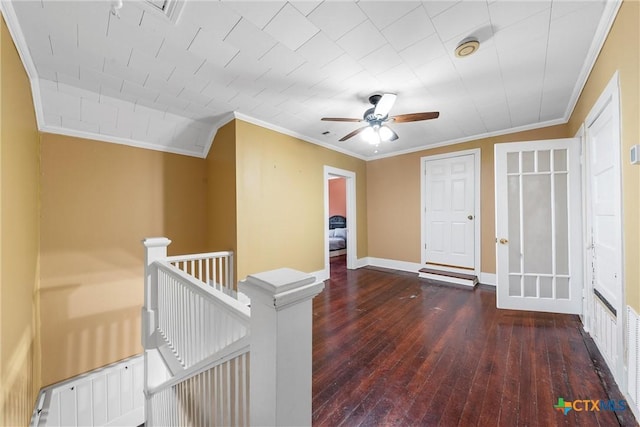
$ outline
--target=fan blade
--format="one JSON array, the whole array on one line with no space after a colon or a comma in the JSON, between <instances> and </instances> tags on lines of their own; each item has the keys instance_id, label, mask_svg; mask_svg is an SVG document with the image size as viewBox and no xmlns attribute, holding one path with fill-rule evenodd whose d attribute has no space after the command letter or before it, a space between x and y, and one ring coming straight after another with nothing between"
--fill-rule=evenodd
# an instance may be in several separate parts
<instances>
[{"instance_id":1,"label":"fan blade","mask_svg":"<svg viewBox=\"0 0 640 427\"><path fill-rule=\"evenodd\" d=\"M439 117L439 112L423 112L419 113L403 114L391 117L390 120L397 122L395 123L400 123L418 121L426 120L435 119Z\"/></svg>"},{"instance_id":2,"label":"fan blade","mask_svg":"<svg viewBox=\"0 0 640 427\"><path fill-rule=\"evenodd\" d=\"M321 118L322 121L328 121L347 122L362 122L363 120L364 119L348 118Z\"/></svg>"},{"instance_id":3,"label":"fan blade","mask_svg":"<svg viewBox=\"0 0 640 427\"><path fill-rule=\"evenodd\" d=\"M360 133L371 126L367 125L352 132L339 139L340 142L342 142Z\"/></svg>"},{"instance_id":4,"label":"fan blade","mask_svg":"<svg viewBox=\"0 0 640 427\"><path fill-rule=\"evenodd\" d=\"M397 95L388 93L387 94L383 94L381 98L375 106L374 115L378 117L386 117L390 111L396 100Z\"/></svg>"}]
</instances>

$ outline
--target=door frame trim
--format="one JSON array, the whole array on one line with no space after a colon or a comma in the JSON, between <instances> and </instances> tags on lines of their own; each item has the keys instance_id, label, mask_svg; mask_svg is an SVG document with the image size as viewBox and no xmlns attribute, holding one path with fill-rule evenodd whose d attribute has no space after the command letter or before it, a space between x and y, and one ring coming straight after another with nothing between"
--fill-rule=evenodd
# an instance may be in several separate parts
<instances>
[{"instance_id":1,"label":"door frame trim","mask_svg":"<svg viewBox=\"0 0 640 427\"><path fill-rule=\"evenodd\" d=\"M616 366L609 367L621 389L627 390L627 379L625 374L626 336L626 330L625 267L624 263L625 255L624 249L625 245L623 200L622 183L622 141L620 95L619 72L616 70L585 118L583 123L584 153L585 161L583 167L583 182L585 183L583 220L586 232L590 222L590 216L589 195L591 191L591 183L589 179L590 169L589 158L589 130L609 104L612 108L612 117L617 138L615 146L616 152L618 186L619 202L619 250L620 292L619 307L615 307L617 311L616 322L617 355ZM593 313L594 300L593 287L591 283L586 283L587 275L585 275L586 299L584 306L589 309L585 313L584 325L588 331L594 331L593 322L595 321ZM588 243L589 234L586 234L583 255L586 267L590 258Z\"/></svg>"},{"instance_id":2,"label":"door frame trim","mask_svg":"<svg viewBox=\"0 0 640 427\"><path fill-rule=\"evenodd\" d=\"M592 299L588 292L590 288L586 282L589 275L588 269L589 267L589 260L587 256L587 248L589 244L588 240L589 236L587 220L587 194L588 190L587 186L586 153L586 136L585 125L583 122L573 137L580 139L580 165L582 197L581 211L582 219L582 245L583 283L582 295L583 301L582 308L582 312L579 316L582 322L583 328L586 332L590 332L588 321L589 315L592 309Z\"/></svg>"},{"instance_id":3,"label":"door frame trim","mask_svg":"<svg viewBox=\"0 0 640 427\"><path fill-rule=\"evenodd\" d=\"M357 269L357 238L356 185L356 173L352 171L341 169L326 165L324 165L323 175L324 195L324 267L327 279L330 277L330 264L328 234L329 232L329 187L328 182L330 176L338 176L346 179L346 206L347 228L347 269Z\"/></svg>"},{"instance_id":4,"label":"door frame trim","mask_svg":"<svg viewBox=\"0 0 640 427\"><path fill-rule=\"evenodd\" d=\"M420 158L421 171L420 186L420 197L421 203L420 207L421 233L420 237L421 241L421 264L425 264L427 260L426 249L426 228L427 226L425 218L427 202L426 199L426 166L428 161L445 159L469 155L473 155L474 159L474 218L475 222L474 233L474 273L479 279L481 272L481 267L480 263L481 257L481 211L480 207L481 193L481 148L472 149L450 152L442 154L426 156Z\"/></svg>"}]
</instances>

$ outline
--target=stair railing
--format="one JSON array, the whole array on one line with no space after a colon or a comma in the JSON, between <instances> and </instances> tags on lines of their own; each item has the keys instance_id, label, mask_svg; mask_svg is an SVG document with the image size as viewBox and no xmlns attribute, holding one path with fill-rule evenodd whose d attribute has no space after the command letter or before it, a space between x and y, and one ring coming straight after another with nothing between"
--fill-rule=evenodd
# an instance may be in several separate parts
<instances>
[{"instance_id":1,"label":"stair railing","mask_svg":"<svg viewBox=\"0 0 640 427\"><path fill-rule=\"evenodd\" d=\"M188 255L167 257L166 261L172 265L202 282L235 298L237 294L235 287L234 277L233 252L229 251L216 252Z\"/></svg>"},{"instance_id":2,"label":"stair railing","mask_svg":"<svg viewBox=\"0 0 640 427\"><path fill-rule=\"evenodd\" d=\"M312 298L324 289L324 282L316 282L315 277L290 269L279 269L249 276L238 285L239 294L233 283L233 252L219 252L167 258L167 250L170 240L165 238L145 238L145 304L142 309L142 339L145 352L145 396L146 426L280 425L311 425L311 356ZM244 294L250 298L251 308L233 297Z\"/></svg>"}]
</instances>

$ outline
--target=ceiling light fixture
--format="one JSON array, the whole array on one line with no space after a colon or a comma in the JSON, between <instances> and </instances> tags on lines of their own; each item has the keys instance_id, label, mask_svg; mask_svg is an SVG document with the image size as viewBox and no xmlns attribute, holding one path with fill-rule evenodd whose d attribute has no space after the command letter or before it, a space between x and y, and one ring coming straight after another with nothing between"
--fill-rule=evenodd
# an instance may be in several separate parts
<instances>
[{"instance_id":1,"label":"ceiling light fixture","mask_svg":"<svg viewBox=\"0 0 640 427\"><path fill-rule=\"evenodd\" d=\"M387 93L370 95L369 101L373 106L365 111L362 119L356 118L334 117L324 117L320 120L326 121L349 122L366 122L367 125L359 128L339 139L340 143L361 133L363 133L366 140L376 146L381 141L396 141L399 137L392 128L386 126L386 122L404 123L435 119L439 117L439 112L425 112L402 114L393 116L389 116L390 111L397 98L397 94Z\"/></svg>"},{"instance_id":2,"label":"ceiling light fixture","mask_svg":"<svg viewBox=\"0 0 640 427\"><path fill-rule=\"evenodd\" d=\"M391 130L391 129L386 126L381 126L378 132L381 140L385 142L391 140L393 134Z\"/></svg>"},{"instance_id":3,"label":"ceiling light fixture","mask_svg":"<svg viewBox=\"0 0 640 427\"><path fill-rule=\"evenodd\" d=\"M461 58L469 56L476 52L479 48L480 44L478 40L472 37L468 37L470 38L466 38L459 43L455 50L455 56Z\"/></svg>"},{"instance_id":4,"label":"ceiling light fixture","mask_svg":"<svg viewBox=\"0 0 640 427\"><path fill-rule=\"evenodd\" d=\"M386 142L391 140L393 136L393 132L387 126L376 124L375 123L370 126L364 129L361 134L362 138L370 144L376 146L378 146L382 142Z\"/></svg>"}]
</instances>

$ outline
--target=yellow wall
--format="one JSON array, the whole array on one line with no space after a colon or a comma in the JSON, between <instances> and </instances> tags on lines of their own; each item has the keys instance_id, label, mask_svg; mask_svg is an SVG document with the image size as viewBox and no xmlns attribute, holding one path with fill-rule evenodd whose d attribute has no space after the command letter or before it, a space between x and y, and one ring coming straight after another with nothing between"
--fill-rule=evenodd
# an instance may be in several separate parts
<instances>
[{"instance_id":1,"label":"yellow wall","mask_svg":"<svg viewBox=\"0 0 640 427\"><path fill-rule=\"evenodd\" d=\"M640 143L640 111L639 107L640 97L640 2L627 0L623 2L609 34L569 121L569 131L571 135L575 134L616 70L619 71L621 106L622 143L621 148L624 243L625 285L626 303L640 312L640 166L629 164L629 152L632 145Z\"/></svg>"},{"instance_id":2,"label":"yellow wall","mask_svg":"<svg viewBox=\"0 0 640 427\"><path fill-rule=\"evenodd\" d=\"M168 249L171 254L197 253L206 250L206 163L201 159L58 135L42 134L41 229L41 285L40 296L42 328L42 384L50 384L140 352L140 308L143 302L143 254L142 239L151 236L168 236L173 242Z\"/></svg>"},{"instance_id":3,"label":"yellow wall","mask_svg":"<svg viewBox=\"0 0 640 427\"><path fill-rule=\"evenodd\" d=\"M208 231L207 238L208 247L210 251L218 251L231 250L235 252L237 248L236 223L236 168L235 135L235 124L233 120L218 130L207 157L207 217L206 226ZM237 263L234 263L234 274L237 279Z\"/></svg>"},{"instance_id":4,"label":"yellow wall","mask_svg":"<svg viewBox=\"0 0 640 427\"><path fill-rule=\"evenodd\" d=\"M39 138L32 101L29 81L8 31L5 21L1 19L0 38L0 124L0 271L0 373L2 383L0 393L0 424L5 425L28 425L39 384L39 355L37 329L37 304L35 296L38 285L39 205Z\"/></svg>"},{"instance_id":5,"label":"yellow wall","mask_svg":"<svg viewBox=\"0 0 640 427\"><path fill-rule=\"evenodd\" d=\"M282 267L289 267L309 273L324 269L324 164L356 173L357 251L358 259L368 255L367 228L367 169L364 161L270 130L236 119L237 198L237 253L238 277L241 279L250 274Z\"/></svg>"},{"instance_id":6,"label":"yellow wall","mask_svg":"<svg viewBox=\"0 0 640 427\"><path fill-rule=\"evenodd\" d=\"M420 157L478 148L481 150L481 271L485 273L495 273L495 208L494 185L494 144L498 143L559 138L566 137L566 126L562 125L477 140L368 162L367 167L367 187L369 256L417 263L421 262L421 232ZM394 226L390 227L390 221Z\"/></svg>"}]
</instances>

